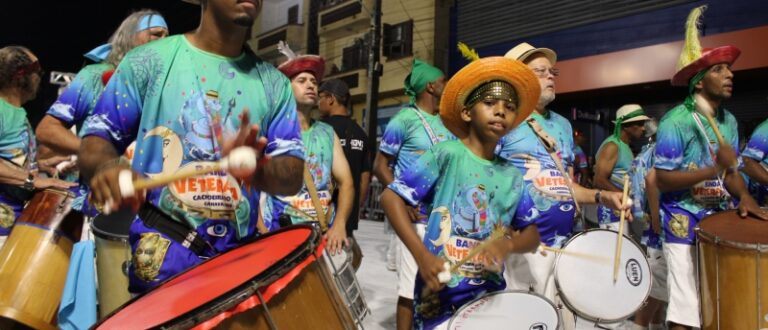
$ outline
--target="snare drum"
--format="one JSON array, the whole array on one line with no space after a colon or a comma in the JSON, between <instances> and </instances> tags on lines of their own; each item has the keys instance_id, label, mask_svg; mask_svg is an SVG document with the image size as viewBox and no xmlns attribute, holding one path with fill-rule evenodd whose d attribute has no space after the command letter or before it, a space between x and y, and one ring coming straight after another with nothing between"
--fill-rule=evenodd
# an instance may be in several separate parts
<instances>
[{"instance_id":1,"label":"snare drum","mask_svg":"<svg viewBox=\"0 0 768 330\"><path fill-rule=\"evenodd\" d=\"M133 211L122 211L107 215L100 215L94 218L91 224L96 250L96 265L98 284L98 296L99 316L104 317L129 300L131 296L128 290L128 281L127 272L131 256L131 251L128 239L129 228L135 216Z\"/></svg>"},{"instance_id":2,"label":"snare drum","mask_svg":"<svg viewBox=\"0 0 768 330\"><path fill-rule=\"evenodd\" d=\"M83 218L78 212L70 212L74 195L67 191L48 189L36 193L22 212L4 246L0 251L0 329L14 329L20 324L36 329L56 329L56 315L61 299L74 243L78 241L82 232Z\"/></svg>"},{"instance_id":3,"label":"snare drum","mask_svg":"<svg viewBox=\"0 0 768 330\"><path fill-rule=\"evenodd\" d=\"M317 260L325 257L319 232L308 225L295 225L260 237L256 240L206 261L158 285L155 289L135 298L96 325L96 329L128 329L171 328L186 329L196 327L203 329L217 328L228 329L315 329L319 327L330 329L355 329L356 325L335 286L326 262Z\"/></svg>"},{"instance_id":4,"label":"snare drum","mask_svg":"<svg viewBox=\"0 0 768 330\"><path fill-rule=\"evenodd\" d=\"M517 329L521 330L540 329L558 329L560 322L557 310L553 304L543 296L533 293L522 291L498 291L486 295L466 304L458 310L449 322L448 329L452 330L467 329Z\"/></svg>"},{"instance_id":5,"label":"snare drum","mask_svg":"<svg viewBox=\"0 0 768 330\"><path fill-rule=\"evenodd\" d=\"M741 219L736 212L732 210L715 214L702 220L696 229L698 240L700 285L702 301L701 312L703 320L702 329L763 329L768 328L768 278L768 223L751 217Z\"/></svg>"},{"instance_id":6,"label":"snare drum","mask_svg":"<svg viewBox=\"0 0 768 330\"><path fill-rule=\"evenodd\" d=\"M614 256L618 234L614 231L599 229L593 229L575 235L564 245L563 252L558 255L555 264L555 283L562 299L567 306L581 317L597 322L616 322L624 320L640 308L650 293L652 279L648 262L640 246L626 236L621 240L622 244L618 281L613 283Z\"/></svg>"}]
</instances>

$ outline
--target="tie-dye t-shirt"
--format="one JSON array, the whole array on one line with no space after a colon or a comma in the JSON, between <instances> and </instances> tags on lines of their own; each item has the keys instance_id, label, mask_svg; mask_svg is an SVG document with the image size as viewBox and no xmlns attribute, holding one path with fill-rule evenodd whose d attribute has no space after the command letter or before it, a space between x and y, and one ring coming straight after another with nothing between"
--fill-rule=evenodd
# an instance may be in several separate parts
<instances>
[{"instance_id":1,"label":"tie-dye t-shirt","mask_svg":"<svg viewBox=\"0 0 768 330\"><path fill-rule=\"evenodd\" d=\"M429 205L430 212L424 240L425 247L435 255L451 263L456 263L466 255L468 251L488 237L495 228L510 226L519 230L529 224L513 218L520 196L524 193L522 176L512 164L499 158L492 161L479 158L460 141L454 140L437 144L416 161L409 171L402 172L388 187L404 199L407 204L414 206L421 202ZM488 292L503 290L506 286L502 273L484 269L479 260L474 260L460 267L445 288L435 295L422 298L421 293L425 286L420 277L416 275L414 324L416 329L430 329L448 319L462 305Z\"/></svg>"},{"instance_id":2,"label":"tie-dye t-shirt","mask_svg":"<svg viewBox=\"0 0 768 330\"><path fill-rule=\"evenodd\" d=\"M305 163L311 175L317 191L319 200L327 216L326 221L332 225L335 213L334 207L331 203L331 189L334 143L335 132L331 126L322 122L314 122L308 130L302 132L302 137L305 148ZM268 195L267 210L263 211L265 224L270 231L280 228L279 219L280 215L284 213L290 217L293 224L316 220L316 210L305 183L297 195L291 196L278 196ZM328 208L332 209L330 214Z\"/></svg>"},{"instance_id":3,"label":"tie-dye t-shirt","mask_svg":"<svg viewBox=\"0 0 768 330\"><path fill-rule=\"evenodd\" d=\"M574 181L578 183L581 181L581 172L578 170L588 168L588 159L585 153L581 147L577 145L574 145Z\"/></svg>"},{"instance_id":4,"label":"tie-dye t-shirt","mask_svg":"<svg viewBox=\"0 0 768 330\"><path fill-rule=\"evenodd\" d=\"M191 45L183 35L165 38L136 48L126 55L105 88L92 116L86 122L83 136L98 136L111 142L121 155L135 139L136 146L132 164L134 170L149 177L167 175L186 168L201 168L212 165L222 158L220 141L214 132L217 127L222 129L224 138L233 137L240 125L239 115L244 111L249 111L251 124L259 124L259 135L269 139L264 153L272 156L287 155L303 159L303 149L296 112L295 100L288 79L271 65L246 52L234 59L206 52ZM191 225L218 251L225 251L235 246L237 240L254 232L259 192L242 184L228 173L214 172L209 174L178 181L165 187L148 190L147 200L175 219Z\"/></svg>"},{"instance_id":5,"label":"tie-dye t-shirt","mask_svg":"<svg viewBox=\"0 0 768 330\"><path fill-rule=\"evenodd\" d=\"M655 166L656 170L675 171L689 171L714 166L713 153L719 151L719 144L712 129L704 116L681 104L671 110L662 118L658 128L655 156ZM698 183L689 189L661 193L660 204L664 229L664 242L691 244L695 242L694 228L702 218L711 213L725 209L727 200L724 194L724 186L715 178ZM737 119L729 112L721 108L715 118L725 141L734 146L738 146ZM702 132L693 116L698 117L706 133Z\"/></svg>"},{"instance_id":6,"label":"tie-dye t-shirt","mask_svg":"<svg viewBox=\"0 0 768 330\"><path fill-rule=\"evenodd\" d=\"M643 221L645 228L641 240L642 244L655 249L661 249L661 243L660 238L650 227L650 216L649 207L646 190L646 183L645 178L654 165L655 144L653 143L645 146L632 163L632 168L630 173L631 185L631 193L633 218L637 221Z\"/></svg>"},{"instance_id":7,"label":"tie-dye t-shirt","mask_svg":"<svg viewBox=\"0 0 768 330\"><path fill-rule=\"evenodd\" d=\"M521 198L515 220L536 224L538 228L542 242L549 246L560 247L572 233L574 222L575 206L564 176L557 168L554 161L530 126L525 121L501 139L497 152L500 157L510 162L523 174L525 194ZM535 112L531 115L547 133L551 137L556 140L556 146L566 171L572 166L574 159L573 150L572 129L568 120L556 113L549 111L547 118Z\"/></svg>"},{"instance_id":8,"label":"tie-dye t-shirt","mask_svg":"<svg viewBox=\"0 0 768 330\"><path fill-rule=\"evenodd\" d=\"M633 159L633 154L629 146L620 139L614 136L610 136L603 142L598 150L598 156L604 146L609 143L615 143L618 147L618 153L616 162L612 170L610 180L613 185L619 189L623 189L624 174L629 174ZM620 220L620 212L609 208L601 204L598 207L598 220L600 224L607 224L617 222ZM600 163L600 159L596 159L596 163Z\"/></svg>"},{"instance_id":9,"label":"tie-dye t-shirt","mask_svg":"<svg viewBox=\"0 0 768 330\"><path fill-rule=\"evenodd\" d=\"M420 113L433 132L434 136L438 143L443 141L456 139L451 132L445 128L438 114L432 115L420 110L414 105L401 109L389 122L382 137L379 149L384 154L395 157L394 176L397 177L403 172L409 170L419 157L432 147L433 143L416 110ZM426 215L427 211L426 206L422 205L420 207L421 214Z\"/></svg>"},{"instance_id":10,"label":"tie-dye t-shirt","mask_svg":"<svg viewBox=\"0 0 768 330\"><path fill-rule=\"evenodd\" d=\"M748 157L754 160L760 164L762 168L768 171L768 120L766 120L756 128L748 142L742 154L743 157ZM751 194L756 200L761 207L768 207L768 187L759 183L754 180L749 180L749 189Z\"/></svg>"},{"instance_id":11,"label":"tie-dye t-shirt","mask_svg":"<svg viewBox=\"0 0 768 330\"><path fill-rule=\"evenodd\" d=\"M25 170L29 170L30 162L36 158L36 147L34 141L35 137L27 118L27 114L24 108L14 106L0 98L0 157L7 166L17 166ZM0 183L0 236L4 236L9 234L16 218L20 215L26 200L19 194L21 187L13 186Z\"/></svg>"},{"instance_id":12,"label":"tie-dye t-shirt","mask_svg":"<svg viewBox=\"0 0 768 330\"><path fill-rule=\"evenodd\" d=\"M46 114L51 116L59 120L67 126L76 126L82 134L83 123L87 117L91 115L98 99L104 88L104 84L102 80L104 73L114 69L113 65L106 63L90 64L83 68L69 85L49 109ZM87 206L88 185L82 184L70 189L75 193L76 197L72 204L73 209L85 212L92 217L96 212ZM65 179L74 183L79 181L79 177L78 173L69 174Z\"/></svg>"}]
</instances>

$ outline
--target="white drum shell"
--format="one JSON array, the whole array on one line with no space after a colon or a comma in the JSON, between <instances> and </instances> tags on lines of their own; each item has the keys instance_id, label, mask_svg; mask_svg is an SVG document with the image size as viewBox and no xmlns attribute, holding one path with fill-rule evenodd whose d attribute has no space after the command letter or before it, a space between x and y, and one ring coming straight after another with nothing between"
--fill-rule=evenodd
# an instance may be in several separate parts
<instances>
[{"instance_id":1,"label":"white drum shell","mask_svg":"<svg viewBox=\"0 0 768 330\"><path fill-rule=\"evenodd\" d=\"M535 329L557 329L559 325L559 316L555 307L549 300L540 295L523 291L500 291L485 295L465 305L455 313L448 325L448 329L454 330L467 329L489 330L494 329L526 330Z\"/></svg>"}]
</instances>

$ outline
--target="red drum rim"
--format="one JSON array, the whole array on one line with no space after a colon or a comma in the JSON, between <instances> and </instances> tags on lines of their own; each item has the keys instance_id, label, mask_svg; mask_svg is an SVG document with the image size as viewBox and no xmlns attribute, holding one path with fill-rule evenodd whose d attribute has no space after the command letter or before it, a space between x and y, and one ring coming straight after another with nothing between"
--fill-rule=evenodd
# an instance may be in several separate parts
<instances>
[{"instance_id":1,"label":"red drum rim","mask_svg":"<svg viewBox=\"0 0 768 330\"><path fill-rule=\"evenodd\" d=\"M232 315L259 305L260 301L254 298L257 291L261 293L265 302L278 293L308 265L323 253L324 243L320 241L320 234L309 225L298 225L289 227L267 234L211 259L205 261L167 280L152 290L134 298L96 324L94 329L175 327L188 328L201 324L201 328L210 328Z\"/></svg>"}]
</instances>

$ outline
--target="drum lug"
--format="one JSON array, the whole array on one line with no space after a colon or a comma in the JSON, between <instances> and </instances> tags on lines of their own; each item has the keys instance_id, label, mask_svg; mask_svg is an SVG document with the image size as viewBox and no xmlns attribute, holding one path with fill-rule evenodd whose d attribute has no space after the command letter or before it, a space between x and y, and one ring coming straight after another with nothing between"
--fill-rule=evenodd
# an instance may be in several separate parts
<instances>
[{"instance_id":1,"label":"drum lug","mask_svg":"<svg viewBox=\"0 0 768 330\"><path fill-rule=\"evenodd\" d=\"M131 266L131 261L129 260L125 260L122 264L121 268L124 275L127 276L128 276L129 270L130 264Z\"/></svg>"}]
</instances>

